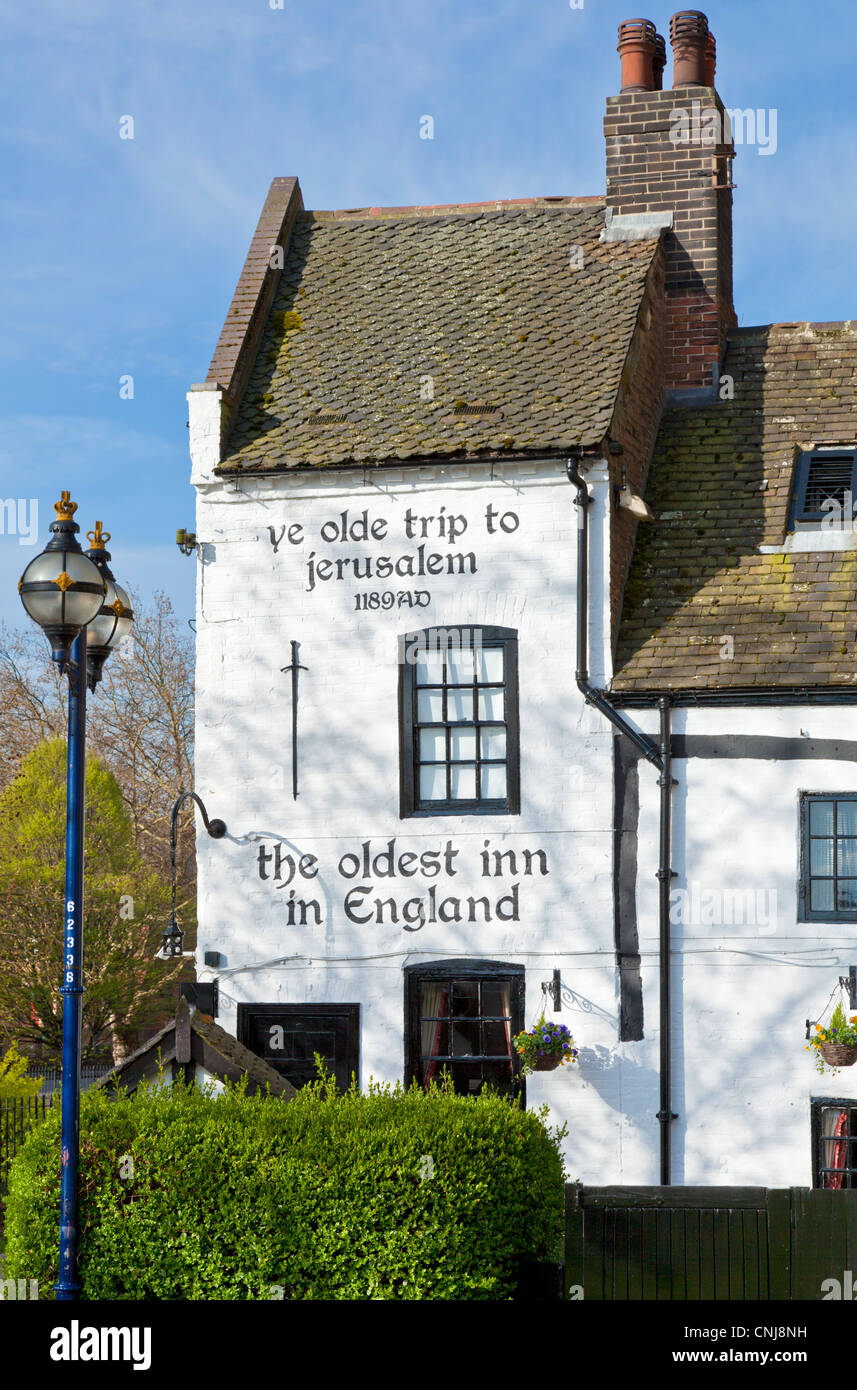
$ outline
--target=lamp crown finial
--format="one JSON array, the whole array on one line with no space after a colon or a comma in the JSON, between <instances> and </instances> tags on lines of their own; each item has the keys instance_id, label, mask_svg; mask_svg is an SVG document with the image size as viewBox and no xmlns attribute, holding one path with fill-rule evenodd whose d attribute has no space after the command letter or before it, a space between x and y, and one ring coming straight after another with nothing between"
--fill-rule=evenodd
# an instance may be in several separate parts
<instances>
[{"instance_id":1,"label":"lamp crown finial","mask_svg":"<svg viewBox=\"0 0 857 1390\"><path fill-rule=\"evenodd\" d=\"M106 544L111 538L111 533L102 531L102 522L96 520L94 532L87 532L87 538L91 543L94 548L105 548Z\"/></svg>"},{"instance_id":2,"label":"lamp crown finial","mask_svg":"<svg viewBox=\"0 0 857 1390\"><path fill-rule=\"evenodd\" d=\"M70 491L63 491L59 502L55 503L54 506L59 521L65 521L72 520L77 509L77 504L71 501Z\"/></svg>"}]
</instances>

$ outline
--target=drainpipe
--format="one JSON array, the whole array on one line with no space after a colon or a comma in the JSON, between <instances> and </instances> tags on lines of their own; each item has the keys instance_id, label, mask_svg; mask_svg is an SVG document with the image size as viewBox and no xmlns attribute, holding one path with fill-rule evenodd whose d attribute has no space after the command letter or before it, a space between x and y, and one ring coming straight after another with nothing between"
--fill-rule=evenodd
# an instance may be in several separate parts
<instances>
[{"instance_id":1,"label":"drainpipe","mask_svg":"<svg viewBox=\"0 0 857 1390\"><path fill-rule=\"evenodd\" d=\"M657 1116L660 1126L660 1182L669 1186L671 1179L671 1122L678 1117L671 1111L671 1045L670 950L671 942L669 908L670 883L674 875L670 865L672 775L669 700L665 695L659 701L661 720L659 748L632 727L589 681L588 662L588 509L592 502L585 480L579 470L582 451L566 461L567 476L577 490L575 504L578 508L577 584L577 660L576 683L587 704L593 705L638 748L645 758L659 770L660 807L659 894L659 949L660 1109Z\"/></svg>"},{"instance_id":2,"label":"drainpipe","mask_svg":"<svg viewBox=\"0 0 857 1390\"><path fill-rule=\"evenodd\" d=\"M577 599L577 660L576 683L587 704L592 704L612 723L633 742L651 764L662 770L661 756L654 745L643 735L639 733L609 704L603 693L589 683L588 664L588 508L592 503L586 483L579 471L580 456L566 461L567 475L578 491L575 501L578 511Z\"/></svg>"},{"instance_id":3,"label":"drainpipe","mask_svg":"<svg viewBox=\"0 0 857 1390\"><path fill-rule=\"evenodd\" d=\"M660 1087L660 1109L657 1115L660 1126L660 1183L669 1186L671 1179L671 1123L679 1117L671 1111L671 952L670 885L675 874L670 865L671 837L671 790L676 783L671 774L670 700L666 695L659 699L661 774L659 778L660 800L659 867L657 873L659 884L659 975Z\"/></svg>"}]
</instances>

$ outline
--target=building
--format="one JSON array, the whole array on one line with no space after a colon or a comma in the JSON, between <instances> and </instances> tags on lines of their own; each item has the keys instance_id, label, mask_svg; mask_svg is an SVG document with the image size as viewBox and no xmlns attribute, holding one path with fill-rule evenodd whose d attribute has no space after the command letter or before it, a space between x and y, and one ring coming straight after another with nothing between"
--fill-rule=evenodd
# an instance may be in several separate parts
<instances>
[{"instance_id":1,"label":"building","mask_svg":"<svg viewBox=\"0 0 857 1390\"><path fill-rule=\"evenodd\" d=\"M119 1091L132 1095L143 1082L152 1085L194 1082L213 1091L220 1089L224 1083L244 1083L248 1095L262 1092L290 1099L297 1093L288 1080L256 1054L244 1046L182 995L179 999L175 1017L118 1065L95 1080L94 1089L103 1089L112 1097Z\"/></svg>"},{"instance_id":2,"label":"building","mask_svg":"<svg viewBox=\"0 0 857 1390\"><path fill-rule=\"evenodd\" d=\"M857 957L857 745L846 722L855 700L854 599L857 552L850 505L857 454L857 329L851 322L738 329L732 300L732 123L714 86L715 47L704 14L684 11L672 19L673 86L662 87L666 45L648 20L621 25L622 84L606 105L606 194L460 206L305 211L297 178L274 179L205 382L188 393L198 556L197 791L229 830L218 842L199 835L199 979L218 978L223 1026L298 1086L322 1052L341 1079L424 1080L448 1065L460 1090L519 1086L510 1037L543 1013L569 1025L581 1050L579 1065L527 1078L525 1097L568 1123L567 1170L585 1182L852 1186L857 1118L857 1072L818 1076L804 1034Z\"/></svg>"}]
</instances>

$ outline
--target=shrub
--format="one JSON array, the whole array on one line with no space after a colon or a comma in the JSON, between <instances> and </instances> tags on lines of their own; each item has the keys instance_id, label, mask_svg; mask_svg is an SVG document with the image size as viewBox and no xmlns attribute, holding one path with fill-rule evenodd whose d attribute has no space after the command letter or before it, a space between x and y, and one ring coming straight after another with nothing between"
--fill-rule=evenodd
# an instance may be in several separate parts
<instances>
[{"instance_id":1,"label":"shrub","mask_svg":"<svg viewBox=\"0 0 857 1390\"><path fill-rule=\"evenodd\" d=\"M150 1087L114 1100L93 1090L81 1096L80 1251L83 1297L93 1299L285 1299L341 1300L510 1299L520 1260L560 1260L563 1199L562 1131L548 1131L545 1113L526 1112L500 1096L460 1097L446 1083L423 1090L375 1085L338 1094L328 1078L304 1088L290 1103L271 1096L248 1097L240 1086L215 1095L194 1086ZM59 1193L59 1111L58 1107L30 1136L13 1166L7 1209L6 1277L36 1279L47 1297L57 1277Z\"/></svg>"},{"instance_id":2,"label":"shrub","mask_svg":"<svg viewBox=\"0 0 857 1390\"><path fill-rule=\"evenodd\" d=\"M40 1093L43 1077L28 1078L26 1074L29 1063L27 1057L20 1054L16 1042L13 1040L6 1052L0 1059L0 1103L7 1100L32 1099Z\"/></svg>"}]
</instances>

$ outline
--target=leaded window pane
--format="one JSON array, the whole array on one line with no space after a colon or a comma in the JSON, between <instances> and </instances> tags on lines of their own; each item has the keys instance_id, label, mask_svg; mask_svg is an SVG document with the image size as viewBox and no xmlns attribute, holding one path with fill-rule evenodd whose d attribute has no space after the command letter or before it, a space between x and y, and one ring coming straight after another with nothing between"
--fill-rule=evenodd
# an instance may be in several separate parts
<instances>
[{"instance_id":1,"label":"leaded window pane","mask_svg":"<svg viewBox=\"0 0 857 1390\"><path fill-rule=\"evenodd\" d=\"M837 806L837 834L847 836L857 836L857 801L838 801Z\"/></svg>"},{"instance_id":2,"label":"leaded window pane","mask_svg":"<svg viewBox=\"0 0 857 1390\"><path fill-rule=\"evenodd\" d=\"M450 759L455 762L466 761L475 761L477 749L476 731L473 727L465 729L453 729L450 733Z\"/></svg>"},{"instance_id":3,"label":"leaded window pane","mask_svg":"<svg viewBox=\"0 0 857 1390\"><path fill-rule=\"evenodd\" d=\"M810 830L812 835L834 835L834 803L830 801L813 801L810 805Z\"/></svg>"},{"instance_id":4,"label":"leaded window pane","mask_svg":"<svg viewBox=\"0 0 857 1390\"><path fill-rule=\"evenodd\" d=\"M451 796L457 800L474 800L476 796L476 771L475 766L464 766L451 768Z\"/></svg>"},{"instance_id":5,"label":"leaded window pane","mask_svg":"<svg viewBox=\"0 0 857 1390\"><path fill-rule=\"evenodd\" d=\"M481 734L481 754L483 759L504 759L506 755L506 728L494 726L482 727Z\"/></svg>"},{"instance_id":6,"label":"leaded window pane","mask_svg":"<svg viewBox=\"0 0 857 1390\"><path fill-rule=\"evenodd\" d=\"M485 1015L489 1017L503 1017L508 1010L508 999L504 986L486 982L482 986L482 1004Z\"/></svg>"},{"instance_id":7,"label":"leaded window pane","mask_svg":"<svg viewBox=\"0 0 857 1390\"><path fill-rule=\"evenodd\" d=\"M443 723L443 690L428 690L418 691L418 716L420 723Z\"/></svg>"},{"instance_id":8,"label":"leaded window pane","mask_svg":"<svg viewBox=\"0 0 857 1390\"><path fill-rule=\"evenodd\" d=\"M488 688L484 690L480 688L478 692L478 708L480 720L502 720L504 715L503 689Z\"/></svg>"},{"instance_id":9,"label":"leaded window pane","mask_svg":"<svg viewBox=\"0 0 857 1390\"><path fill-rule=\"evenodd\" d=\"M481 684L489 684L502 683L504 679L503 649L495 648L480 648L477 664L478 672L478 679Z\"/></svg>"},{"instance_id":10,"label":"leaded window pane","mask_svg":"<svg viewBox=\"0 0 857 1390\"><path fill-rule=\"evenodd\" d=\"M482 796L486 799L499 799L505 796L507 783L505 766L493 764L483 764L482 769Z\"/></svg>"},{"instance_id":11,"label":"leaded window pane","mask_svg":"<svg viewBox=\"0 0 857 1390\"><path fill-rule=\"evenodd\" d=\"M451 649L447 653L448 683L452 685L472 684L474 677L474 656L472 647L465 648Z\"/></svg>"},{"instance_id":12,"label":"leaded window pane","mask_svg":"<svg viewBox=\"0 0 857 1390\"><path fill-rule=\"evenodd\" d=\"M417 685L424 685L440 684L443 680L443 653L439 651L429 651L418 653L417 664Z\"/></svg>"},{"instance_id":13,"label":"leaded window pane","mask_svg":"<svg viewBox=\"0 0 857 1390\"><path fill-rule=\"evenodd\" d=\"M837 879L837 909L844 911L852 911L857 910L857 879Z\"/></svg>"},{"instance_id":14,"label":"leaded window pane","mask_svg":"<svg viewBox=\"0 0 857 1390\"><path fill-rule=\"evenodd\" d=\"M420 787L420 796L422 800L439 801L446 799L446 765L422 765L420 769L419 777Z\"/></svg>"},{"instance_id":15,"label":"leaded window pane","mask_svg":"<svg viewBox=\"0 0 857 1390\"><path fill-rule=\"evenodd\" d=\"M451 1011L453 1016L458 1016L470 1014L478 1014L479 998L479 984L477 980L467 981L458 980L453 983L451 995Z\"/></svg>"},{"instance_id":16,"label":"leaded window pane","mask_svg":"<svg viewBox=\"0 0 857 1390\"><path fill-rule=\"evenodd\" d=\"M812 839L810 849L810 862L812 875L833 876L834 872L834 840L830 839Z\"/></svg>"},{"instance_id":17,"label":"leaded window pane","mask_svg":"<svg viewBox=\"0 0 857 1390\"><path fill-rule=\"evenodd\" d=\"M474 694L472 689L449 689L447 696L447 717L449 722L467 721L472 723L474 716Z\"/></svg>"},{"instance_id":18,"label":"leaded window pane","mask_svg":"<svg viewBox=\"0 0 857 1390\"><path fill-rule=\"evenodd\" d=\"M501 1021L483 1021L483 1045L484 1053L488 1056L505 1056L508 1051L508 1044L507 1025Z\"/></svg>"},{"instance_id":19,"label":"leaded window pane","mask_svg":"<svg viewBox=\"0 0 857 1390\"><path fill-rule=\"evenodd\" d=\"M446 734L444 730L420 729L420 760L426 762L446 760Z\"/></svg>"},{"instance_id":20,"label":"leaded window pane","mask_svg":"<svg viewBox=\"0 0 857 1390\"><path fill-rule=\"evenodd\" d=\"M452 1046L453 1056L462 1056L471 1057L480 1055L480 1027L478 1018L471 1019L456 1019L452 1025Z\"/></svg>"}]
</instances>

